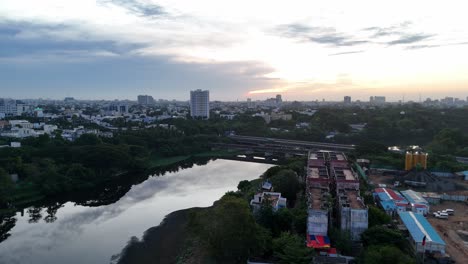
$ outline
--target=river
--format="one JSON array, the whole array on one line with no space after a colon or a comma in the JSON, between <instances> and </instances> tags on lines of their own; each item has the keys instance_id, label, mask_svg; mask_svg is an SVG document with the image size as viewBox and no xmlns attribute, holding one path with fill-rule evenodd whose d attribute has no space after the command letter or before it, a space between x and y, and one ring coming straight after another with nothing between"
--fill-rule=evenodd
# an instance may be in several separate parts
<instances>
[{"instance_id":1,"label":"river","mask_svg":"<svg viewBox=\"0 0 468 264\"><path fill-rule=\"evenodd\" d=\"M251 180L257 178L272 165L217 159L209 162L205 165L198 165L175 172L168 172L161 176L150 176L144 181L131 187L129 191L114 203L95 207L84 206L69 202L60 204L52 214L45 209L35 208L26 209L24 214L16 213L16 225L8 232L12 235L0 244L0 264L7 264L43 264L79 264L110 263L112 256L119 253L132 236L141 237L144 231L151 227L159 225L165 216L174 211L194 207L206 207L211 205L228 191L235 190L240 180Z\"/></svg>"}]
</instances>

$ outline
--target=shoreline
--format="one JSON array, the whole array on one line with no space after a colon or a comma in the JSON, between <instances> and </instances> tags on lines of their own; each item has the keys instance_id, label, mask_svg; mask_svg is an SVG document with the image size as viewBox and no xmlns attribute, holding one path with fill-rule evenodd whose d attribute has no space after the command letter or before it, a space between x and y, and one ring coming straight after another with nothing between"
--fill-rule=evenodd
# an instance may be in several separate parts
<instances>
[{"instance_id":1,"label":"shoreline","mask_svg":"<svg viewBox=\"0 0 468 264\"><path fill-rule=\"evenodd\" d=\"M150 263L155 263L156 259L158 264L167 264L178 263L178 258L184 251L186 245L185 241L190 237L187 225L190 219L191 213L207 210L213 206L208 207L197 207L179 210L166 215L162 222L157 226L151 227L145 231L141 239L134 237L130 238L126 245L119 254L112 257L119 260L111 263L126 264L130 264L137 263L141 264Z\"/></svg>"}]
</instances>

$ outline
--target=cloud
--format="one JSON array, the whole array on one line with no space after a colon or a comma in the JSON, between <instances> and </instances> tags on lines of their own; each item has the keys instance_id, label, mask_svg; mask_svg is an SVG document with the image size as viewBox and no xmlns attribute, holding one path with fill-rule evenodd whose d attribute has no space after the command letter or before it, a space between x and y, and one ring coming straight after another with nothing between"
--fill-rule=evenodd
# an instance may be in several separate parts
<instances>
[{"instance_id":1,"label":"cloud","mask_svg":"<svg viewBox=\"0 0 468 264\"><path fill-rule=\"evenodd\" d=\"M391 41L387 42L388 45L392 45L409 44L426 40L432 37L434 35L424 34L411 34L413 35L407 34L398 39Z\"/></svg>"},{"instance_id":2,"label":"cloud","mask_svg":"<svg viewBox=\"0 0 468 264\"><path fill-rule=\"evenodd\" d=\"M329 44L335 46L351 46L364 44L369 42L368 41L362 40L352 40L352 38L344 36L343 34L336 33L333 33L329 34L325 34L314 36L309 38L310 41L315 42L321 44Z\"/></svg>"},{"instance_id":3,"label":"cloud","mask_svg":"<svg viewBox=\"0 0 468 264\"><path fill-rule=\"evenodd\" d=\"M334 56L345 55L352 54L361 53L365 51L363 50L356 50L358 51L353 51L341 52L330 54L328 55L330 56Z\"/></svg>"},{"instance_id":4,"label":"cloud","mask_svg":"<svg viewBox=\"0 0 468 264\"><path fill-rule=\"evenodd\" d=\"M126 9L130 12L138 16L148 17L155 18L168 15L166 11L162 6L154 4L148 3L144 3L140 1L136 0L98 0L98 4L105 5L113 4L122 7Z\"/></svg>"},{"instance_id":5,"label":"cloud","mask_svg":"<svg viewBox=\"0 0 468 264\"><path fill-rule=\"evenodd\" d=\"M298 41L305 42L314 42L319 44L323 44L340 47L341 46L351 46L365 44L369 42L368 40L357 40L354 38L343 33L337 32L336 28L328 27L313 27L298 23L292 23L278 26L274 30L274 34L278 34L282 37L291 38L297 39Z\"/></svg>"},{"instance_id":6,"label":"cloud","mask_svg":"<svg viewBox=\"0 0 468 264\"><path fill-rule=\"evenodd\" d=\"M374 38L384 37L388 36L403 35L406 30L412 25L412 22L408 21L404 21L404 22L398 24L387 27L375 27L377 26L365 28L362 30L367 31L373 32L375 33L371 36Z\"/></svg>"},{"instance_id":7,"label":"cloud","mask_svg":"<svg viewBox=\"0 0 468 264\"><path fill-rule=\"evenodd\" d=\"M250 95L257 94L274 93L286 92L289 89L287 88L271 88L269 89L262 89L249 91L248 94L252 94Z\"/></svg>"},{"instance_id":8,"label":"cloud","mask_svg":"<svg viewBox=\"0 0 468 264\"><path fill-rule=\"evenodd\" d=\"M118 42L111 40L96 40L88 37L72 25L54 24L34 24L26 22L0 22L0 60L6 58L11 58L26 57L31 58L38 55L42 58L55 56L65 58L80 58L100 56L121 55L129 54L143 47L143 44Z\"/></svg>"}]
</instances>

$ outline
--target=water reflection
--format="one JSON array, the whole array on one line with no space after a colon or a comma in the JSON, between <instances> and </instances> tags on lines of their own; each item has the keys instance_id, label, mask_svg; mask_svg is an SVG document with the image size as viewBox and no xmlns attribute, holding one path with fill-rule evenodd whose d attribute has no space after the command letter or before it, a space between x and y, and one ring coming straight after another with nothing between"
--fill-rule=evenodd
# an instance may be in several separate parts
<instances>
[{"instance_id":1,"label":"water reflection","mask_svg":"<svg viewBox=\"0 0 468 264\"><path fill-rule=\"evenodd\" d=\"M109 263L110 257L121 250L132 235L141 236L144 231L150 227L158 225L165 215L173 211L192 207L209 206L227 191L236 189L239 180L256 178L272 165L222 160L215 160L205 165L197 165L192 162L186 162L175 167L168 168L169 171L159 170L152 172L152 176L143 178L141 175L125 178L119 186L106 186L104 192L81 197L75 198L73 202L52 202L45 205L27 208L23 217L19 212L7 222L0 227L0 239L4 240L0 245L0 263ZM140 184L132 185L132 180ZM207 160L199 162L205 164Z\"/></svg>"}]
</instances>

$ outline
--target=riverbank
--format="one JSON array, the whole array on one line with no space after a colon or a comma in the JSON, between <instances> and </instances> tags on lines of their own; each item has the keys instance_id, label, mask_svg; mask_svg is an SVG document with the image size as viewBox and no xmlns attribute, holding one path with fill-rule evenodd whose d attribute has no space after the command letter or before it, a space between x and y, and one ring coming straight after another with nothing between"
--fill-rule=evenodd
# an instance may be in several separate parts
<instances>
[{"instance_id":1,"label":"riverbank","mask_svg":"<svg viewBox=\"0 0 468 264\"><path fill-rule=\"evenodd\" d=\"M214 150L212 151L208 151L195 154L191 155L184 155L169 157L162 157L158 155L153 155L148 159L147 164L148 169L153 169L159 167L172 165L182 161L187 160L191 158L215 158L230 157L234 156L238 154L238 152L234 152L223 150Z\"/></svg>"},{"instance_id":2,"label":"riverbank","mask_svg":"<svg viewBox=\"0 0 468 264\"><path fill-rule=\"evenodd\" d=\"M149 229L145 232L141 240L134 237L128 242L127 246L123 249L118 262L120 264L130 264L137 263L141 264L150 263L155 263L156 259L158 264L169 264L178 263L178 256L183 253L186 244L185 242L188 238L188 227L189 217L191 213L198 212L207 209L205 208L190 208L168 214L160 225Z\"/></svg>"},{"instance_id":3,"label":"riverbank","mask_svg":"<svg viewBox=\"0 0 468 264\"><path fill-rule=\"evenodd\" d=\"M237 155L237 152L231 152L223 150L216 150L214 151L207 151L191 155L184 155L169 157L161 157L157 155L148 158L142 171L136 172L131 171L124 173L117 173L112 177L99 184L101 185L110 183L116 181L121 178L126 174L133 173L138 174L151 172L158 169L173 166L190 160L191 159L203 159L220 158L224 157L228 158ZM0 208L0 217L11 214L20 209L42 201L48 198L48 196L41 192L39 187L29 182L27 183L21 183L15 186L12 196L10 198L10 208Z\"/></svg>"}]
</instances>

